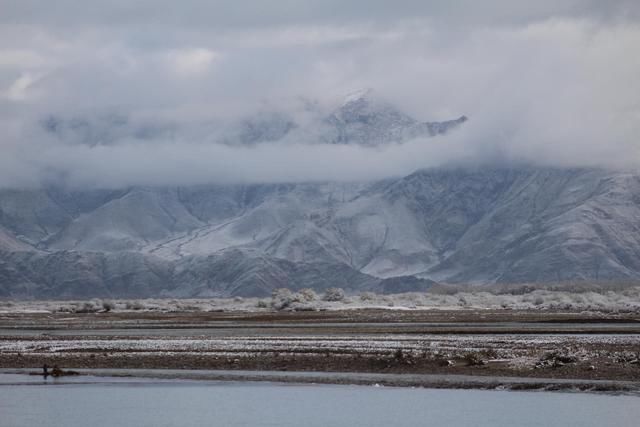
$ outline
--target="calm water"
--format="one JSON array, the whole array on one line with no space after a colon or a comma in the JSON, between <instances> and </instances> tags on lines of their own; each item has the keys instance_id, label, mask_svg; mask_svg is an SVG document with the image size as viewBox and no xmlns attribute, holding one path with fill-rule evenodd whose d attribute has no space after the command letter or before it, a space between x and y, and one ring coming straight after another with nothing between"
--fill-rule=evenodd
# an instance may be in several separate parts
<instances>
[{"instance_id":1,"label":"calm water","mask_svg":"<svg viewBox=\"0 0 640 427\"><path fill-rule=\"evenodd\" d=\"M50 379L46 385L37 377L28 378L22 375L0 375L0 426L68 426L112 427L135 426L280 426L383 427L398 426L618 426L640 426L640 397L561 393L442 390L349 386L307 385L284 385L265 383L239 383L97 379L85 377L54 385Z\"/></svg>"}]
</instances>

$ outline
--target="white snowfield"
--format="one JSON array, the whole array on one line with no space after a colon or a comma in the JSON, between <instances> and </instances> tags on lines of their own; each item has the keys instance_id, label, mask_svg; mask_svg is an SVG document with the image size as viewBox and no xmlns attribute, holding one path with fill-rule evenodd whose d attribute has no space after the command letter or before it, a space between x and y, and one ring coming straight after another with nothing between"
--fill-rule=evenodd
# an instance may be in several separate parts
<instances>
[{"instance_id":1,"label":"white snowfield","mask_svg":"<svg viewBox=\"0 0 640 427\"><path fill-rule=\"evenodd\" d=\"M124 339L115 338L70 340L59 339L0 341L0 352L16 352L20 353L39 352L55 353L60 352L67 354L88 350L97 351L135 351L174 353L195 353L210 352L222 356L230 354L259 352L288 353L322 353L326 350L336 353L347 353L351 351L361 353L391 354L400 347L408 354L429 351L445 352L463 348L468 351L477 351L491 349L498 351L503 348L528 350L533 344L538 350L555 348L559 344L571 343L582 346L586 344L640 344L640 336L582 335L539 335L535 337L528 335L507 334L495 335L488 338L482 335L412 335L375 336L370 335L342 338L334 336L242 337L167 337ZM506 355L497 353L496 359Z\"/></svg>"}]
</instances>

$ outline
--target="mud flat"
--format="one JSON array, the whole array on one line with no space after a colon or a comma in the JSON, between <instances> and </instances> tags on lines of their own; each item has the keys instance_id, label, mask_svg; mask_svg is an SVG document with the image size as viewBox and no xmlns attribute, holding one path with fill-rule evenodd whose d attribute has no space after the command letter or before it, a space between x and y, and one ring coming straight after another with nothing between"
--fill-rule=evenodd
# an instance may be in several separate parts
<instances>
[{"instance_id":1,"label":"mud flat","mask_svg":"<svg viewBox=\"0 0 640 427\"><path fill-rule=\"evenodd\" d=\"M205 379L260 380L300 382L361 383L457 388L564 389L634 391L640 388L640 321L635 313L615 314L539 311L487 310L389 310L364 309L314 312L179 312L167 313L145 312L93 313L5 313L0 315L0 368L36 370L45 363L69 369L84 369L86 373L105 373L104 369L137 370L164 369L164 375L186 378L209 371Z\"/></svg>"}]
</instances>

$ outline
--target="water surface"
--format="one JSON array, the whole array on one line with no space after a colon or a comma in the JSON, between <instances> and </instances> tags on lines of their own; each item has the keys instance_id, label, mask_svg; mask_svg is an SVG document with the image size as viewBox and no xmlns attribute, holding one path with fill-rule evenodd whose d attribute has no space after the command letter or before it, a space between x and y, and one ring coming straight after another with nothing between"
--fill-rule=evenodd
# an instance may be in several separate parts
<instances>
[{"instance_id":1,"label":"water surface","mask_svg":"<svg viewBox=\"0 0 640 427\"><path fill-rule=\"evenodd\" d=\"M278 426L331 427L448 426L621 426L637 426L640 419L640 397L573 393L517 392L469 390L440 390L363 386L293 385L258 383L133 379L104 379L82 376L61 381L21 375L0 375L0 426L69 426L113 427L134 426Z\"/></svg>"}]
</instances>

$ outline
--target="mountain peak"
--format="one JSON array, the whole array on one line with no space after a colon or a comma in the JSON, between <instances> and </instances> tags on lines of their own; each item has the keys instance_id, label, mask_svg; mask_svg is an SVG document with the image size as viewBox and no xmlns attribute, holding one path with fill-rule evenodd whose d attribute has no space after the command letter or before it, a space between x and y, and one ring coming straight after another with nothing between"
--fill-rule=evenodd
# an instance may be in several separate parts
<instances>
[{"instance_id":1,"label":"mountain peak","mask_svg":"<svg viewBox=\"0 0 640 427\"><path fill-rule=\"evenodd\" d=\"M415 119L381 97L372 88L366 88L351 93L346 96L341 106L335 110L325 121L331 129L328 136L323 139L331 143L344 144L354 143L369 146L377 146L390 143L400 143L414 138L429 137L443 134L467 121L466 115L457 119L441 122L422 122Z\"/></svg>"},{"instance_id":2,"label":"mountain peak","mask_svg":"<svg viewBox=\"0 0 640 427\"><path fill-rule=\"evenodd\" d=\"M370 99L374 93L374 90L371 88L365 88L352 92L346 95L343 100L342 106L346 106L348 104L362 100Z\"/></svg>"}]
</instances>

